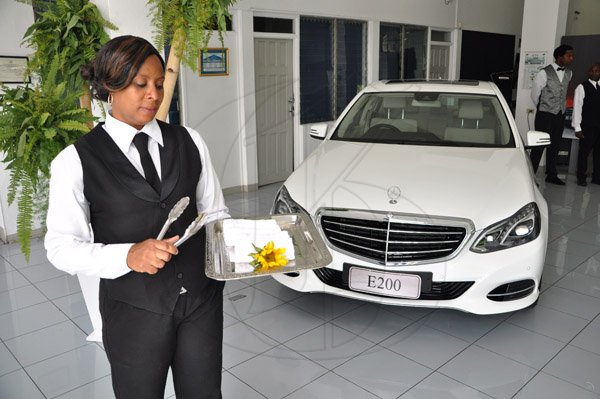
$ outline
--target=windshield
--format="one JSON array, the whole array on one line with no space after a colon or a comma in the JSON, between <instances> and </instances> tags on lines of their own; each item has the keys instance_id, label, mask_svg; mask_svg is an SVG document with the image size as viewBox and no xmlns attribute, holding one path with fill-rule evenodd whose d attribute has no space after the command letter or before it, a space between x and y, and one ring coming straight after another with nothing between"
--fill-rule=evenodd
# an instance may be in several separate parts
<instances>
[{"instance_id":1,"label":"windshield","mask_svg":"<svg viewBox=\"0 0 600 399\"><path fill-rule=\"evenodd\" d=\"M508 120L500 103L495 96L457 93L429 92L386 92L384 93L367 93L361 96L344 117L332 136L332 140L354 141L374 143L456 146L461 147L515 147L514 141Z\"/></svg>"}]
</instances>

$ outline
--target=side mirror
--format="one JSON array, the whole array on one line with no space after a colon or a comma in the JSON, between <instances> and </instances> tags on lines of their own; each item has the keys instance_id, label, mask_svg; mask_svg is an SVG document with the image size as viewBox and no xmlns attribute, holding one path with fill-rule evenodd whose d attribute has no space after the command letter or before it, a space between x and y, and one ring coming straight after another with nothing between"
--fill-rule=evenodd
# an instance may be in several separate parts
<instances>
[{"instance_id":1,"label":"side mirror","mask_svg":"<svg viewBox=\"0 0 600 399\"><path fill-rule=\"evenodd\" d=\"M312 125L311 124L310 131L310 136L315 139L324 140L326 136L328 128L328 124L326 123L320 123Z\"/></svg>"},{"instance_id":2,"label":"side mirror","mask_svg":"<svg viewBox=\"0 0 600 399\"><path fill-rule=\"evenodd\" d=\"M528 131L527 138L526 147L546 146L550 145L550 136L548 133L539 131Z\"/></svg>"}]
</instances>

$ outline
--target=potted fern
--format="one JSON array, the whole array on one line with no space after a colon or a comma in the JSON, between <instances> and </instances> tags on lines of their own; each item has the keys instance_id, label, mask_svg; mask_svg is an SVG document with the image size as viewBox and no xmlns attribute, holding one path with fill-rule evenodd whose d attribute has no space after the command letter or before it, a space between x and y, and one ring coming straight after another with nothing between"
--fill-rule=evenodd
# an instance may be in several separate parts
<instances>
[{"instance_id":1,"label":"potted fern","mask_svg":"<svg viewBox=\"0 0 600 399\"><path fill-rule=\"evenodd\" d=\"M48 69L48 61L53 59L57 55L66 61L57 72L57 80L67 82L67 89L81 91L80 106L91 111L91 98L88 86L84 84L79 74L80 68L91 61L101 46L108 41L109 37L105 29L117 30L116 26L104 19L96 6L88 0L56 0L55 4L46 2L42 0L16 0L34 5L42 11L37 21L28 28L25 34L23 43L35 50L29 62L29 69L39 74L43 79Z\"/></svg>"},{"instance_id":2,"label":"potted fern","mask_svg":"<svg viewBox=\"0 0 600 399\"><path fill-rule=\"evenodd\" d=\"M213 31L217 30L222 44L222 32L226 30L226 20L230 15L228 9L236 0L148 0L147 4L150 8L152 16L152 22L155 28L155 43L159 50L163 50L165 44L170 43L171 49L166 65L163 101L156 116L159 120L165 120L169 109L179 72L181 61L193 70L196 70L201 48L205 49Z\"/></svg>"},{"instance_id":3,"label":"potted fern","mask_svg":"<svg viewBox=\"0 0 600 399\"><path fill-rule=\"evenodd\" d=\"M49 174L50 162L61 150L73 142L82 134L89 130L87 124L93 120L88 110L79 108L78 103L79 92L68 91L66 82L55 83L60 57L56 57L50 67L42 85L34 87L29 86L13 88L2 87L3 93L0 97L0 148L4 154L3 162L7 163L7 168L10 172L10 179L8 191L8 201L10 205L16 198L18 211L17 220L17 237L23 253L28 259L30 252L29 246L34 215L34 196L44 191ZM43 214L46 206L42 206L38 209Z\"/></svg>"},{"instance_id":4,"label":"potted fern","mask_svg":"<svg viewBox=\"0 0 600 399\"><path fill-rule=\"evenodd\" d=\"M103 28L116 28L103 18L95 5L88 0L56 0L55 4L43 0L16 0L20 2L31 4L41 11L39 18L25 33L24 44L35 49L29 64L29 72L36 76L38 84L12 88L0 86L0 152L10 174L7 198L9 204L17 202L17 238L24 256L28 259L30 254L30 241L33 223L36 218L44 224L47 199L47 186L50 162L63 149L89 130L93 121L88 88L84 86L79 74L80 67L91 60L97 51L109 38Z\"/></svg>"}]
</instances>

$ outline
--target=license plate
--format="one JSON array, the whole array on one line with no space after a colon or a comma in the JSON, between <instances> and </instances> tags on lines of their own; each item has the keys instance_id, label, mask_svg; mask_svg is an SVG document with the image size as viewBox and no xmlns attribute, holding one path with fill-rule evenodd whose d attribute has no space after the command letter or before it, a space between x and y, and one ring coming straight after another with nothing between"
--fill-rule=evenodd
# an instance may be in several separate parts
<instances>
[{"instance_id":1,"label":"license plate","mask_svg":"<svg viewBox=\"0 0 600 399\"><path fill-rule=\"evenodd\" d=\"M420 296L421 284L421 277L418 275L383 272L355 267L349 267L349 277L348 281L350 289L358 291L393 297L416 299Z\"/></svg>"}]
</instances>

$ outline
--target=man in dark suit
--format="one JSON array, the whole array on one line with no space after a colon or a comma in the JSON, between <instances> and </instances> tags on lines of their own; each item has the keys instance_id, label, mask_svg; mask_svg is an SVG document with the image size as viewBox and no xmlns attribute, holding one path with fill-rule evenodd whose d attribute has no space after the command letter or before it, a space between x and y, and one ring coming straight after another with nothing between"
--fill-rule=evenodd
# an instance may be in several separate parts
<instances>
[{"instance_id":1,"label":"man in dark suit","mask_svg":"<svg viewBox=\"0 0 600 399\"><path fill-rule=\"evenodd\" d=\"M577 184L580 186L587 186L587 160L589 155L593 150L593 168L592 183L596 184L600 184L600 88L599 84L600 76L600 63L593 64L588 73L589 79L578 85L575 91L574 100L572 125L575 131L575 135L579 138L579 148L577 170Z\"/></svg>"}]
</instances>

